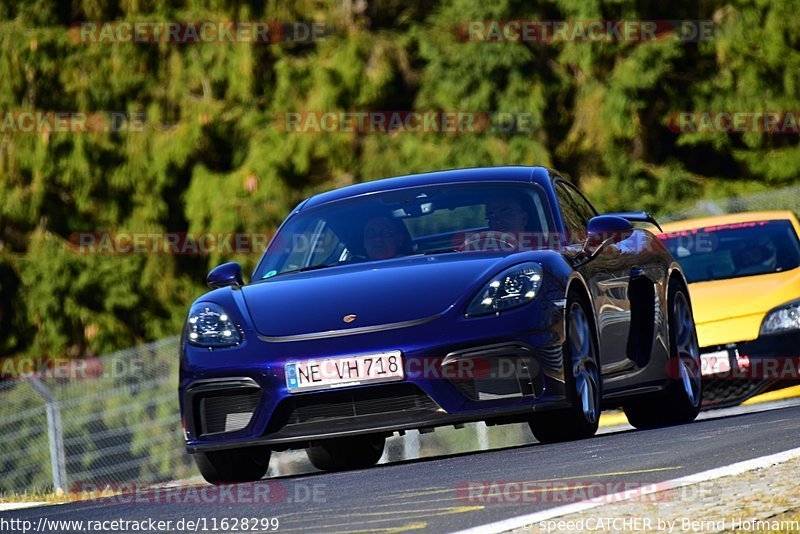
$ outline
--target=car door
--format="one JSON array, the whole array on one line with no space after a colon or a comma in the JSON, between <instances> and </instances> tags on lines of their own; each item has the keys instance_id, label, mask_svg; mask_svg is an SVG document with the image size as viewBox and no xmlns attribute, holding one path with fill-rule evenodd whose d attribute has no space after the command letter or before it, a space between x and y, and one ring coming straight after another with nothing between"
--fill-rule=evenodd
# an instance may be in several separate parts
<instances>
[{"instance_id":1,"label":"car door","mask_svg":"<svg viewBox=\"0 0 800 534\"><path fill-rule=\"evenodd\" d=\"M630 333L631 309L628 294L629 282L634 261L624 244L609 242L604 245L601 253L581 268L592 294L600 343L599 351L602 373L606 375L624 371L633 364L627 356L627 346ZM588 221L597 214L589 202L570 184L558 179L555 184L556 193L564 224L568 233L568 239L573 246L580 247L585 239Z\"/></svg>"}]
</instances>

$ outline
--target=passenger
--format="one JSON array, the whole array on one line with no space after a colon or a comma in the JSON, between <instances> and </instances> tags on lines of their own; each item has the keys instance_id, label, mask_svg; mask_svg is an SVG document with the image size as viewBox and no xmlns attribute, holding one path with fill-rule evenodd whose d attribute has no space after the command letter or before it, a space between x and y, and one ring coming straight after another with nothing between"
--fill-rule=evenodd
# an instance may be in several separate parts
<instances>
[{"instance_id":1,"label":"passenger","mask_svg":"<svg viewBox=\"0 0 800 534\"><path fill-rule=\"evenodd\" d=\"M371 219L367 222L364 228L364 249L366 253L367 259L371 260L392 258L404 255L410 246L407 242L407 233L400 227L403 223L386 216L379 216Z\"/></svg>"}]
</instances>

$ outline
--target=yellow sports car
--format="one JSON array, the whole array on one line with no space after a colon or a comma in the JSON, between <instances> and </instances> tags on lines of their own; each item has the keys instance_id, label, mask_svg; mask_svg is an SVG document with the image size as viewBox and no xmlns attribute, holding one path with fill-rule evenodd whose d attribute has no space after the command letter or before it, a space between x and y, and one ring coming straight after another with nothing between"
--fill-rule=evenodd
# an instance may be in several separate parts
<instances>
[{"instance_id":1,"label":"yellow sports car","mask_svg":"<svg viewBox=\"0 0 800 534\"><path fill-rule=\"evenodd\" d=\"M797 381L800 374L800 232L800 223L796 215L789 211L764 211L709 217L664 224L660 237L682 267L689 284L701 352L702 374L707 382L727 383L729 391L734 382L748 385L737 392L727 392L728 400L741 400L777 383Z\"/></svg>"}]
</instances>

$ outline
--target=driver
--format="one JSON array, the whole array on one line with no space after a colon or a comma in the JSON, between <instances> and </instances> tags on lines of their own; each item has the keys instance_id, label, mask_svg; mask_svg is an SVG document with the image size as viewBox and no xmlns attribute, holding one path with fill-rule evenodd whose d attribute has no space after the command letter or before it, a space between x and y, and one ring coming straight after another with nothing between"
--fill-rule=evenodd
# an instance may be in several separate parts
<instances>
[{"instance_id":1,"label":"driver","mask_svg":"<svg viewBox=\"0 0 800 534\"><path fill-rule=\"evenodd\" d=\"M753 243L749 243L748 246L743 246L733 254L733 260L739 275L746 275L770 273L777 271L777 249L772 239L766 236L761 236Z\"/></svg>"},{"instance_id":2,"label":"driver","mask_svg":"<svg viewBox=\"0 0 800 534\"><path fill-rule=\"evenodd\" d=\"M488 200L486 204L486 217L489 229L493 231L506 232L519 232L524 231L527 227L529 217L527 212L520 201L511 196L504 195L494 197Z\"/></svg>"},{"instance_id":3,"label":"driver","mask_svg":"<svg viewBox=\"0 0 800 534\"><path fill-rule=\"evenodd\" d=\"M396 257L402 255L406 247L407 235L400 226L402 222L396 220L386 216L379 216L370 219L364 227L363 238L364 249L369 260L384 259Z\"/></svg>"},{"instance_id":4,"label":"driver","mask_svg":"<svg viewBox=\"0 0 800 534\"><path fill-rule=\"evenodd\" d=\"M488 230L476 233L466 233L463 243L459 250L480 251L504 251L519 250L523 239L527 236L522 234L527 230L529 215L520 200L508 194L499 194L490 197L485 204L485 213Z\"/></svg>"}]
</instances>

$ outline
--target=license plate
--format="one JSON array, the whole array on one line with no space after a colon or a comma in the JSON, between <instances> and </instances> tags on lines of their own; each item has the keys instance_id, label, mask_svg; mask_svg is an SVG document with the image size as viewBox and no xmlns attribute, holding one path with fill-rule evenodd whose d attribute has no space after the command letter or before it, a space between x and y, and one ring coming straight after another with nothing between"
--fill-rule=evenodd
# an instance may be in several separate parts
<instances>
[{"instance_id":1,"label":"license plate","mask_svg":"<svg viewBox=\"0 0 800 534\"><path fill-rule=\"evenodd\" d=\"M287 388L292 393L336 388L364 384L370 384L402 380L404 376L404 369L400 350L376 354L320 359L286 363L285 369Z\"/></svg>"},{"instance_id":2,"label":"license plate","mask_svg":"<svg viewBox=\"0 0 800 534\"><path fill-rule=\"evenodd\" d=\"M701 372L702 376L719 374L729 372L731 368L729 353L727 350L716 352L701 354Z\"/></svg>"}]
</instances>

